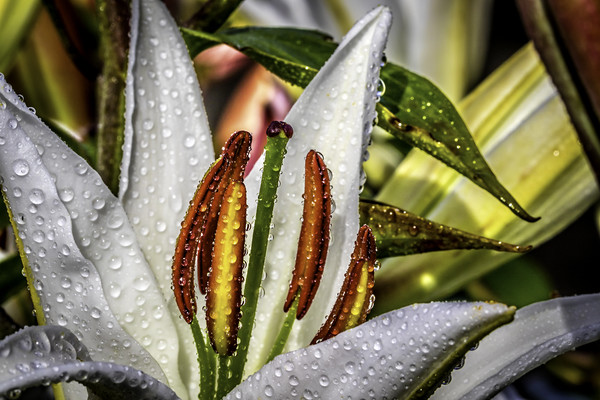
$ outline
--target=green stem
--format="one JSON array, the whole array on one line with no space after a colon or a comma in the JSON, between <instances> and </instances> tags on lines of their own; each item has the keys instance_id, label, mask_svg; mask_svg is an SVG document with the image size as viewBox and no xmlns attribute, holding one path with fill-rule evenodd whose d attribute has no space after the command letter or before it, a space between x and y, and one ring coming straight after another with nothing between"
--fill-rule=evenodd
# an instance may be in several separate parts
<instances>
[{"instance_id":1,"label":"green stem","mask_svg":"<svg viewBox=\"0 0 600 400\"><path fill-rule=\"evenodd\" d=\"M191 325L190 323L198 357L198 362L200 370L200 385L199 400L211 400L214 398L215 390L215 372L216 360L211 350L207 344L204 338L196 316L194 316Z\"/></svg>"},{"instance_id":2,"label":"green stem","mask_svg":"<svg viewBox=\"0 0 600 400\"><path fill-rule=\"evenodd\" d=\"M97 5L101 39L101 51L104 62L103 69L98 81L98 110L99 116L97 138L98 143L97 158L97 169L105 183L114 194L118 193L118 188L124 131L125 94L124 96L129 40L129 32L130 10L128 3L117 0L98 0Z\"/></svg>"},{"instance_id":3,"label":"green stem","mask_svg":"<svg viewBox=\"0 0 600 400\"><path fill-rule=\"evenodd\" d=\"M281 167L285 153L285 149L288 139L282 131L277 136L269 137L265 148L265 158L262 179L259 194L247 274L244 289L245 304L242 308L242 313L241 327L239 331L239 345L231 364L231 370L232 376L231 381L232 387L240 383L245 365L256 312L265 259L268 240Z\"/></svg>"},{"instance_id":4,"label":"green stem","mask_svg":"<svg viewBox=\"0 0 600 400\"><path fill-rule=\"evenodd\" d=\"M217 385L217 390L215 399L221 399L226 396L229 391L231 390L230 385L230 379L229 374L231 357L227 356L219 356L218 358L219 366L218 364Z\"/></svg>"},{"instance_id":5,"label":"green stem","mask_svg":"<svg viewBox=\"0 0 600 400\"><path fill-rule=\"evenodd\" d=\"M274 359L277 356L282 353L284 347L288 339L295 320L297 307L299 302L299 296L297 295L295 299L287 313L286 317L275 341L267 360L267 363Z\"/></svg>"}]
</instances>

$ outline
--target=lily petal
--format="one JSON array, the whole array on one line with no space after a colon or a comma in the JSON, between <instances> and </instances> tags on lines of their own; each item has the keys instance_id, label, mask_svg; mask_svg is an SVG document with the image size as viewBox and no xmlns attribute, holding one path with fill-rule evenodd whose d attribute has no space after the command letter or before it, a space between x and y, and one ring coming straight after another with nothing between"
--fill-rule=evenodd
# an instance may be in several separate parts
<instances>
[{"instance_id":1,"label":"lily petal","mask_svg":"<svg viewBox=\"0 0 600 400\"><path fill-rule=\"evenodd\" d=\"M85 161L71 150L31 112L1 77L0 82L0 130L1 140L0 175L3 180L3 193L10 206L27 272L40 323L56 324L69 328L94 352L94 359L134 366L166 382L178 392L186 393L179 376L177 359L178 345L174 324L161 292L135 240L135 236L120 202L112 195L99 176ZM148 352L139 343L143 343Z\"/></svg>"},{"instance_id":2,"label":"lily petal","mask_svg":"<svg viewBox=\"0 0 600 400\"><path fill-rule=\"evenodd\" d=\"M362 180L361 164L375 117L376 90L383 52L391 22L391 14L387 8L379 7L368 14L351 29L332 56L305 90L284 121L293 127L295 133L289 142L281 173L281 183L272 221L275 228L265 264L266 278L263 282L264 295L259 301L257 312L257 324L254 330L251 355L248 366L250 371L256 370L258 360L266 360L270 347L271 332L278 330L284 315L281 309L284 302L294 263L302 213L302 174L305 156L311 148L322 153L326 164L332 171L332 197L336 205L331 224L332 241L323 277L330 284L320 288L310 310L301 322L296 323L288 342L288 350L295 349L306 345L323 322L334 303L337 292L343 281L359 225L358 216L358 195ZM248 197L253 198L257 192L262 158L247 179ZM251 202L248 209L249 221L254 217L256 205Z\"/></svg>"},{"instance_id":3,"label":"lily petal","mask_svg":"<svg viewBox=\"0 0 600 400\"><path fill-rule=\"evenodd\" d=\"M167 299L169 315L180 315L170 288L172 258L181 223L186 211L188 201L193 197L196 186L214 159L213 145L200 88L195 71L177 25L162 2L154 0L134 0L132 4L132 22L126 93L125 134L119 195L145 257L156 278L163 295ZM194 348L190 328L178 317L175 321L178 337L182 346L179 356L180 369L192 392L197 392L197 364L194 353L182 349Z\"/></svg>"},{"instance_id":4,"label":"lily petal","mask_svg":"<svg viewBox=\"0 0 600 400\"><path fill-rule=\"evenodd\" d=\"M279 356L233 390L225 399L237 399L241 393L244 399L300 397L307 398L407 398L416 393L429 394L469 349L487 333L512 319L514 309L501 304L454 302L442 303L418 304L385 314L321 343Z\"/></svg>"},{"instance_id":5,"label":"lily petal","mask_svg":"<svg viewBox=\"0 0 600 400\"><path fill-rule=\"evenodd\" d=\"M26 328L0 341L0 397L17 398L23 390L30 387L70 381L76 381L85 385L95 393L103 398L120 399L179 399L169 387L152 377L134 368L117 364L92 361L88 351L72 332L67 329L55 326L37 326ZM80 394L85 396L85 391Z\"/></svg>"},{"instance_id":6,"label":"lily petal","mask_svg":"<svg viewBox=\"0 0 600 400\"><path fill-rule=\"evenodd\" d=\"M162 2L154 0L134 0L132 6L132 20L129 63L126 90L126 125L119 194L145 256L154 272L166 298L171 298L171 266L175 242L189 201L193 196L196 186L214 159L213 145L198 80L185 45L175 22Z\"/></svg>"},{"instance_id":7,"label":"lily petal","mask_svg":"<svg viewBox=\"0 0 600 400\"><path fill-rule=\"evenodd\" d=\"M565 352L600 338L600 294L560 298L533 304L517 311L513 322L498 329L482 340L477 350L467 354L464 367L452 374L452 381L447 385L440 388L431 399L477 399L488 398L532 369Z\"/></svg>"}]
</instances>

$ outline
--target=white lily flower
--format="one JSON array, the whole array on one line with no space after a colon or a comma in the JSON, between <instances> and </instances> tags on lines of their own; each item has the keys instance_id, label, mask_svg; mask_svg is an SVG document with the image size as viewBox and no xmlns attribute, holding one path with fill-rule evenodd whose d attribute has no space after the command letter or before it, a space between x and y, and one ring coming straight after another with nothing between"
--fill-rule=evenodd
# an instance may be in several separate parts
<instances>
[{"instance_id":1,"label":"white lily flower","mask_svg":"<svg viewBox=\"0 0 600 400\"><path fill-rule=\"evenodd\" d=\"M77 380L96 394L108 398L195 398L198 392L198 373L190 330L179 315L170 284L172 255L187 201L192 198L198 180L213 160L210 135L195 74L176 25L161 2L154 0L134 0L126 102L126 132L119 199L112 195L97 173L45 126L0 76L0 173L2 193L10 211L38 319L45 327L29 328L0 341L0 396L15 396L28 386ZM504 305L483 303L431 303L398 310L305 349L331 309L349 263L358 227L358 195L361 178L360 162L372 129L379 66L391 19L388 9L376 8L355 25L285 119L296 131L288 146L273 221L273 239L269 244L262 287L265 294L260 300L244 376L258 371L230 393L229 398L331 397L343 395L397 398L432 392L464 352L490 331L510 320L515 310ZM331 217L332 240L322 284L305 319L295 325L283 354L264 366L272 343L273 327L279 327L284 317L281 310L299 233L302 204L300 164L311 147L321 152L332 171L332 195L337 205ZM588 334L574 341L579 344L599 338L596 313L586 311L578 322ZM246 180L249 199L258 197L257 167ZM63 385L68 398L83 398L85 393L80 386ZM250 200L247 218L252 222L257 206ZM574 303L600 302L598 295Z\"/></svg>"}]
</instances>

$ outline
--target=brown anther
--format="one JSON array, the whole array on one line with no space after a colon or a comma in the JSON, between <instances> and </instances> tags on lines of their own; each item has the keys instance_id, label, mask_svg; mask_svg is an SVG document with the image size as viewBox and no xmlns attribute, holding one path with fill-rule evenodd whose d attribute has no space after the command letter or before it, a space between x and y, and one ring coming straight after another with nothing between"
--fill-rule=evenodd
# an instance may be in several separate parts
<instances>
[{"instance_id":1,"label":"brown anther","mask_svg":"<svg viewBox=\"0 0 600 400\"><path fill-rule=\"evenodd\" d=\"M242 181L249 156L251 141L251 135L244 131L238 131L233 134L224 146L220 156L207 172L198 186L188 208L176 245L173 263L173 287L177 304L186 322L191 323L196 312L196 305L193 274L197 267L200 292L205 293L207 287L216 227L224 192L228 184L232 181Z\"/></svg>"},{"instance_id":2,"label":"brown anther","mask_svg":"<svg viewBox=\"0 0 600 400\"><path fill-rule=\"evenodd\" d=\"M330 182L326 166L320 154L312 149L308 154L305 161L305 183L303 217L296 258L295 267L283 311L288 311L298 294L299 300L296 316L300 320L307 312L313 300L320 282L326 260L330 236L331 205Z\"/></svg>"},{"instance_id":3,"label":"brown anther","mask_svg":"<svg viewBox=\"0 0 600 400\"><path fill-rule=\"evenodd\" d=\"M365 322L372 305L372 301L374 281L374 273L376 261L376 252L375 239L370 229L366 224L360 228L355 244L355 248L340 292L332 310L326 321L312 341L311 345L335 336L339 333L352 328Z\"/></svg>"},{"instance_id":4,"label":"brown anther","mask_svg":"<svg viewBox=\"0 0 600 400\"><path fill-rule=\"evenodd\" d=\"M208 333L212 347L219 355L230 355L234 353L237 347L237 334L241 317L242 279L247 203L245 185L240 181L233 181L226 187L216 230L208 288L206 296L206 321Z\"/></svg>"},{"instance_id":5,"label":"brown anther","mask_svg":"<svg viewBox=\"0 0 600 400\"><path fill-rule=\"evenodd\" d=\"M266 131L267 136L272 137L279 135L281 130L289 140L293 135L293 130L292 126L283 121L272 121Z\"/></svg>"}]
</instances>

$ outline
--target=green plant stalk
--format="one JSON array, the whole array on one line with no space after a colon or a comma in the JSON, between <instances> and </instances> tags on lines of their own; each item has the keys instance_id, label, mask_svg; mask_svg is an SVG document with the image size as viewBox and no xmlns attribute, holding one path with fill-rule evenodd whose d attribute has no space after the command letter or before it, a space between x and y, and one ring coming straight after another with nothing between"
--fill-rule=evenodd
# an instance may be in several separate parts
<instances>
[{"instance_id":1,"label":"green plant stalk","mask_svg":"<svg viewBox=\"0 0 600 400\"><path fill-rule=\"evenodd\" d=\"M97 5L99 20L102 58L104 62L102 73L98 81L98 97L97 170L110 190L116 194L118 189L120 166L124 136L125 85L129 39L129 31L130 9L128 4L124 5L116 0L98 0Z\"/></svg>"},{"instance_id":2,"label":"green plant stalk","mask_svg":"<svg viewBox=\"0 0 600 400\"><path fill-rule=\"evenodd\" d=\"M198 322L197 315L195 315L190 325L191 327L197 353L200 372L200 385L199 400L211 400L213 399L215 383L215 373L214 375L216 360L211 350L205 340Z\"/></svg>"},{"instance_id":3,"label":"green plant stalk","mask_svg":"<svg viewBox=\"0 0 600 400\"><path fill-rule=\"evenodd\" d=\"M245 281L244 293L245 303L242 307L242 314L241 327L238 334L240 340L236 354L232 357L231 370L230 389L241 382L254 322L263 272L270 227L282 163L286 152L285 148L289 139L281 130L278 136L269 137L265 146L265 158L261 183L259 194L247 274Z\"/></svg>"},{"instance_id":4,"label":"green plant stalk","mask_svg":"<svg viewBox=\"0 0 600 400\"><path fill-rule=\"evenodd\" d=\"M218 400L224 398L230 390L229 389L229 374L231 357L227 356L218 356L218 361L217 384L217 390L214 398Z\"/></svg>"},{"instance_id":5,"label":"green plant stalk","mask_svg":"<svg viewBox=\"0 0 600 400\"><path fill-rule=\"evenodd\" d=\"M267 362L269 362L282 353L283 350L288 339L295 320L296 312L298 306L299 300L298 294L295 299L287 313L286 317L278 334L274 344L268 357Z\"/></svg>"}]
</instances>

